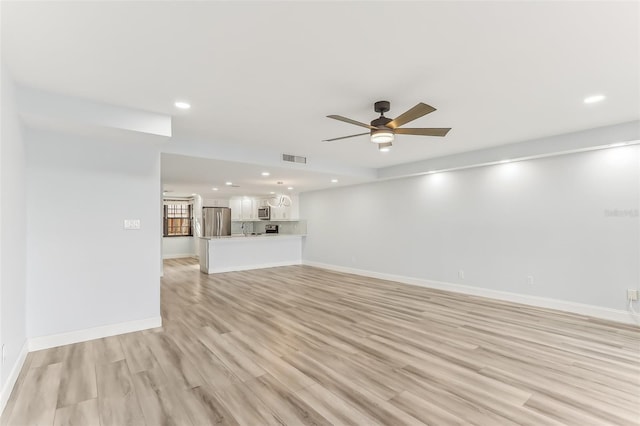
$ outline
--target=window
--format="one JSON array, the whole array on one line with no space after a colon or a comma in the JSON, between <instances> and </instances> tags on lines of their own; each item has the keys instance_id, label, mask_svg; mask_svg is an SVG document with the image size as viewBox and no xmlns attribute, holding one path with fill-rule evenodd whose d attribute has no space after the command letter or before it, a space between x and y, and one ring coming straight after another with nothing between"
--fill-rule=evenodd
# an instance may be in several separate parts
<instances>
[{"instance_id":1,"label":"window","mask_svg":"<svg viewBox=\"0 0 640 426\"><path fill-rule=\"evenodd\" d=\"M172 236L193 236L192 225L192 215L193 205L186 201L165 200L164 207L164 219L163 234L165 237Z\"/></svg>"}]
</instances>

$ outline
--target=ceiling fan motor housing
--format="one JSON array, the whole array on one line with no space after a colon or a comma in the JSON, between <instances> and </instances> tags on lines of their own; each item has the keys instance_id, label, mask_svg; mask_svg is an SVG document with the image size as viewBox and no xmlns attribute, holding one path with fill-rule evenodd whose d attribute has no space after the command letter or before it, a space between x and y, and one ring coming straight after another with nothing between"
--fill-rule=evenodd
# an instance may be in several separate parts
<instances>
[{"instance_id":1,"label":"ceiling fan motor housing","mask_svg":"<svg viewBox=\"0 0 640 426\"><path fill-rule=\"evenodd\" d=\"M391 118L384 117L382 116L378 118L371 121L370 125L377 128L377 130L373 130L373 129L369 132L372 137L374 134L383 133L394 133L392 129L386 127L386 124L393 120L389 119Z\"/></svg>"},{"instance_id":2,"label":"ceiling fan motor housing","mask_svg":"<svg viewBox=\"0 0 640 426\"><path fill-rule=\"evenodd\" d=\"M385 126L386 128L386 124L393 120L392 119L385 117L379 117L379 118L372 120L370 124L374 127L378 127Z\"/></svg>"},{"instance_id":3,"label":"ceiling fan motor housing","mask_svg":"<svg viewBox=\"0 0 640 426\"><path fill-rule=\"evenodd\" d=\"M371 141L375 143L388 143L394 140L394 131L390 128L386 127L386 124L393 120L392 119L382 116L372 121L371 122L371 126L376 127L376 129L371 129L370 132L371 137Z\"/></svg>"},{"instance_id":4,"label":"ceiling fan motor housing","mask_svg":"<svg viewBox=\"0 0 640 426\"><path fill-rule=\"evenodd\" d=\"M371 126L375 127L381 130L387 130L386 124L393 120L383 116L384 113L390 110L390 101L379 101L374 103L374 110L382 115L379 118L375 119L370 122ZM378 131L372 129L370 133L372 135Z\"/></svg>"}]
</instances>

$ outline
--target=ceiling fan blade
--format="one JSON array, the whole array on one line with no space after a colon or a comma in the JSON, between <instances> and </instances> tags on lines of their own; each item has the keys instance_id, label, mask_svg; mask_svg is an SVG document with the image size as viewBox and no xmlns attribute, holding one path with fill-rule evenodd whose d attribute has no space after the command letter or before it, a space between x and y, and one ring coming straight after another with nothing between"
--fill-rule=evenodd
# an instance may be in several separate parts
<instances>
[{"instance_id":1,"label":"ceiling fan blade","mask_svg":"<svg viewBox=\"0 0 640 426\"><path fill-rule=\"evenodd\" d=\"M324 140L322 141L325 142L329 142L344 139L360 136L364 135L368 135L371 133L368 132L364 133L341 137Z\"/></svg>"},{"instance_id":2,"label":"ceiling fan blade","mask_svg":"<svg viewBox=\"0 0 640 426\"><path fill-rule=\"evenodd\" d=\"M394 130L395 134L417 135L426 136L445 136L452 128L401 128Z\"/></svg>"},{"instance_id":3,"label":"ceiling fan blade","mask_svg":"<svg viewBox=\"0 0 640 426\"><path fill-rule=\"evenodd\" d=\"M374 130L378 128L372 126L368 124L363 123L344 117L337 115L328 115L327 117L348 123Z\"/></svg>"},{"instance_id":4,"label":"ceiling fan blade","mask_svg":"<svg viewBox=\"0 0 640 426\"><path fill-rule=\"evenodd\" d=\"M437 109L429 105L422 103L420 103L415 106L385 125L390 128L395 129L405 124L423 116L432 112Z\"/></svg>"}]
</instances>

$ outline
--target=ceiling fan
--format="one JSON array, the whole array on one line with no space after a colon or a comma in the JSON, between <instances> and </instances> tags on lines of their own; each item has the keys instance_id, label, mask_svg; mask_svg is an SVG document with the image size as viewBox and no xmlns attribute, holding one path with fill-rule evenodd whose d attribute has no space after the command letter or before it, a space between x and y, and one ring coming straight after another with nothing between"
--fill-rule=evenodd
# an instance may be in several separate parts
<instances>
[{"instance_id":1,"label":"ceiling fan","mask_svg":"<svg viewBox=\"0 0 640 426\"><path fill-rule=\"evenodd\" d=\"M396 134L400 134L426 136L436 136L443 137L452 129L448 128L400 128L401 126L436 110L437 109L424 103L420 103L394 119L389 118L384 116L384 113L390 110L390 101L379 101L374 103L374 110L380 114L379 118L375 119L369 124L362 123L339 115L328 115L327 117L370 129L369 132L324 140L324 142L329 142L363 135L370 134L371 142L378 144L379 151L388 151L391 146Z\"/></svg>"}]
</instances>

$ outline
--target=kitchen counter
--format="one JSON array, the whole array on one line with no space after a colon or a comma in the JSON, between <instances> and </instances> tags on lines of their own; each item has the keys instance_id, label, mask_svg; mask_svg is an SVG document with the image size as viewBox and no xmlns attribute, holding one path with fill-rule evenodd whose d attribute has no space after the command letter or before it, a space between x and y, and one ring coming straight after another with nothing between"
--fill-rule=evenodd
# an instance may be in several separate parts
<instances>
[{"instance_id":1,"label":"kitchen counter","mask_svg":"<svg viewBox=\"0 0 640 426\"><path fill-rule=\"evenodd\" d=\"M200 239L211 240L247 240L259 238L259 239L266 238L282 239L283 238L297 238L306 236L306 234L271 234L263 233L261 234L249 234L245 235L241 234L235 234L228 236L200 237Z\"/></svg>"},{"instance_id":2,"label":"kitchen counter","mask_svg":"<svg viewBox=\"0 0 640 426\"><path fill-rule=\"evenodd\" d=\"M305 235L301 234L276 234L246 235L239 234L230 236L214 237L200 237L200 270L208 274L291 265L301 264L302 241Z\"/></svg>"}]
</instances>

